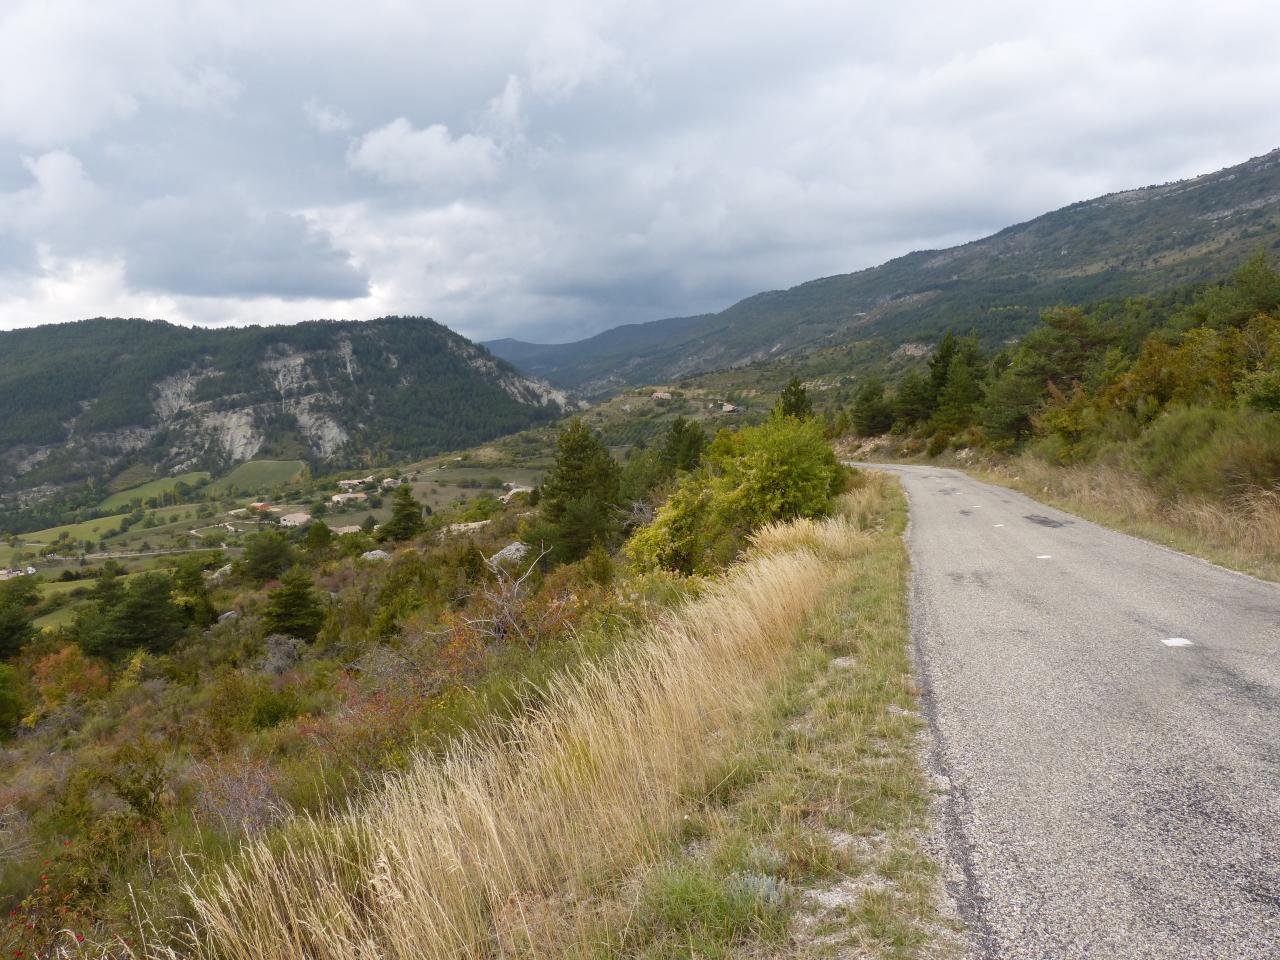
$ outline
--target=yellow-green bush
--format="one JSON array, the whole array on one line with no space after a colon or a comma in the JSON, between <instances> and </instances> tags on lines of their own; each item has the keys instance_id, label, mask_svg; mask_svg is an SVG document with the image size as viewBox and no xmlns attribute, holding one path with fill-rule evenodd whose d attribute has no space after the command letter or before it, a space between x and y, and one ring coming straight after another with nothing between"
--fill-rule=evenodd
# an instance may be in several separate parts
<instances>
[{"instance_id":1,"label":"yellow-green bush","mask_svg":"<svg viewBox=\"0 0 1280 960\"><path fill-rule=\"evenodd\" d=\"M704 468L685 477L651 524L637 532L627 544L627 554L640 568L662 568L688 573L705 572L729 561L741 550L749 533L764 523L801 517L818 517L830 512L834 499L846 484L846 474L824 436L820 421L777 416L760 425L733 432L722 431L712 444Z\"/></svg>"}]
</instances>

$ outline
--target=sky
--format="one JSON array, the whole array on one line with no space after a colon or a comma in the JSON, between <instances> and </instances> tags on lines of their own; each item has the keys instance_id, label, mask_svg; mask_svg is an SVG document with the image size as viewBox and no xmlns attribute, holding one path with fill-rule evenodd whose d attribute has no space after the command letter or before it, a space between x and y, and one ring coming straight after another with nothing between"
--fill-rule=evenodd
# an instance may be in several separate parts
<instances>
[{"instance_id":1,"label":"sky","mask_svg":"<svg viewBox=\"0 0 1280 960\"><path fill-rule=\"evenodd\" d=\"M1280 147L1280 5L1273 2L917 2L704 0L700 2L341 0L0 0L0 329L100 316L133 316L212 326L406 314L430 316L475 339L574 340L619 324L718 310L749 294L870 266L914 249L948 247L1089 196L1208 172Z\"/></svg>"}]
</instances>

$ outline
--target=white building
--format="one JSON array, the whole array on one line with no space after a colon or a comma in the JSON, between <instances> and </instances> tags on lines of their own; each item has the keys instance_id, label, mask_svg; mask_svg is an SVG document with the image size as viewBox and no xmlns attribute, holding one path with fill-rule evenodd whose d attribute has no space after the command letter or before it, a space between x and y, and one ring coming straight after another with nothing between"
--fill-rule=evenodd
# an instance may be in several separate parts
<instances>
[{"instance_id":1,"label":"white building","mask_svg":"<svg viewBox=\"0 0 1280 960\"><path fill-rule=\"evenodd\" d=\"M286 527L300 527L305 525L310 522L312 518L308 513L302 512L298 512L282 516L280 520L280 525Z\"/></svg>"}]
</instances>

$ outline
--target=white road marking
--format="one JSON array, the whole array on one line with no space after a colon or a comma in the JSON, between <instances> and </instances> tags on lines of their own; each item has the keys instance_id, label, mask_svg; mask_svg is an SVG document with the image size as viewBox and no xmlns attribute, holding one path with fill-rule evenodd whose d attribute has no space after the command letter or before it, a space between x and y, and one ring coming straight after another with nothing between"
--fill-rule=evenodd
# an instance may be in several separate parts
<instances>
[{"instance_id":1,"label":"white road marking","mask_svg":"<svg viewBox=\"0 0 1280 960\"><path fill-rule=\"evenodd\" d=\"M1162 641L1166 646L1173 647L1190 646L1194 644L1188 639L1180 637L1171 637Z\"/></svg>"},{"instance_id":2,"label":"white road marking","mask_svg":"<svg viewBox=\"0 0 1280 960\"><path fill-rule=\"evenodd\" d=\"M1004 523L998 523L993 525L995 526L993 527L999 528L1004 527Z\"/></svg>"},{"instance_id":3,"label":"white road marking","mask_svg":"<svg viewBox=\"0 0 1280 960\"><path fill-rule=\"evenodd\" d=\"M1037 559L1044 560L1051 559L1051 555L1039 555L1035 558Z\"/></svg>"}]
</instances>

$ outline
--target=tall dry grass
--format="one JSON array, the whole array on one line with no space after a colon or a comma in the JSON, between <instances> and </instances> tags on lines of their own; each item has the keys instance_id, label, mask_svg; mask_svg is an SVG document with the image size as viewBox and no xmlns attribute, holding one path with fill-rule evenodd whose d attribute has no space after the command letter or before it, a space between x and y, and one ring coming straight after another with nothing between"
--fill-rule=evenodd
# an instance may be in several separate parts
<instances>
[{"instance_id":1,"label":"tall dry grass","mask_svg":"<svg viewBox=\"0 0 1280 960\"><path fill-rule=\"evenodd\" d=\"M1100 462L1059 467L1027 453L1009 462L985 466L982 471L990 477L1095 520L1270 579L1280 579L1280 491L1256 489L1240 493L1227 503L1195 497L1163 498L1139 476L1117 466Z\"/></svg>"},{"instance_id":2,"label":"tall dry grass","mask_svg":"<svg viewBox=\"0 0 1280 960\"><path fill-rule=\"evenodd\" d=\"M736 732L786 671L792 644L833 576L838 558L848 556L862 537L855 520L842 517L761 531L752 556L667 619L646 629L604 663L582 667L553 686L530 712L513 724L465 739L443 762L422 759L361 806L331 820L298 819L282 837L248 846L234 866L194 880L190 892L195 912L188 949L146 944L140 953L152 958L190 956L206 960L447 960L515 955L509 944L521 943L522 904L590 896L594 886L656 850L680 823L685 796L734 753Z\"/></svg>"}]
</instances>

